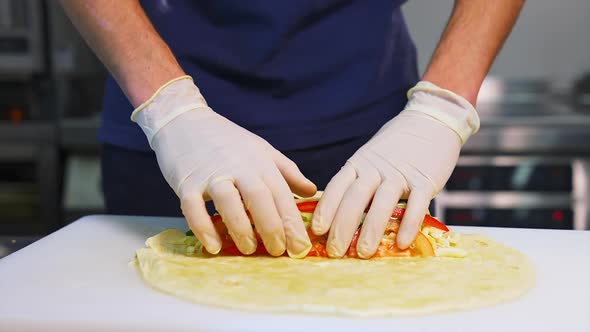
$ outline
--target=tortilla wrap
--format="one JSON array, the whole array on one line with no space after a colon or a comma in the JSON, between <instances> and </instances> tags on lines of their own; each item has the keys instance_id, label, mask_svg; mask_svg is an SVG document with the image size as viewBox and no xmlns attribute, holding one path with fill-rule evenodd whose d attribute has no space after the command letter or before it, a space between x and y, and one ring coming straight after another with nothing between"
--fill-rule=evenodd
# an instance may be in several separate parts
<instances>
[{"instance_id":1,"label":"tortilla wrap","mask_svg":"<svg viewBox=\"0 0 590 332\"><path fill-rule=\"evenodd\" d=\"M139 249L136 254L136 263L143 280L154 289L200 304L251 311L326 314L334 314L352 316L392 316L426 314L487 306L514 299L526 293L534 284L534 268L530 260L519 252L480 235L461 235L456 246L467 251L466 257L394 257L363 260L355 258L332 259L319 257L307 257L303 259L294 259L286 257L244 256L212 256L203 251L181 231L167 230L147 240L147 248Z\"/></svg>"}]
</instances>

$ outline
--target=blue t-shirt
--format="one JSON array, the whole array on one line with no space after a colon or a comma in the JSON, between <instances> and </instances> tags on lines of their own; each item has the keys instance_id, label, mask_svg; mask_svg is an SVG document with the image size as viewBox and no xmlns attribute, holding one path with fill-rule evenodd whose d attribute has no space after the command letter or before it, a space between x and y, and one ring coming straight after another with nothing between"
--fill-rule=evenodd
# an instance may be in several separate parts
<instances>
[{"instance_id":1,"label":"blue t-shirt","mask_svg":"<svg viewBox=\"0 0 590 332\"><path fill-rule=\"evenodd\" d=\"M376 132L383 124L401 111L406 103L406 91L418 81L415 47L408 32L401 10L402 0L306 0L288 1L266 0L213 0L207 1L187 0L161 1L147 0L140 2L156 29L171 48L185 72L192 77L213 110L265 139L280 150L293 150L323 145ZM98 137L102 142L137 150L150 150L147 141L140 128L128 119L133 108L111 76L107 81L103 110L103 124Z\"/></svg>"}]
</instances>

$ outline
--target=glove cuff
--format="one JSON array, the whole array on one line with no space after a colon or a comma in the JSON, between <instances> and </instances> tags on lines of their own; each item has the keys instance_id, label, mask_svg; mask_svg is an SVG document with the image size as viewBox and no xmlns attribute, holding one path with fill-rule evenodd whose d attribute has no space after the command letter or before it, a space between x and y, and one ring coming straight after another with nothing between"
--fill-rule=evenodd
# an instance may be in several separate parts
<instances>
[{"instance_id":1,"label":"glove cuff","mask_svg":"<svg viewBox=\"0 0 590 332\"><path fill-rule=\"evenodd\" d=\"M195 85L191 76L186 75L174 79L161 86L147 101L143 103L132 112L130 119L138 124L141 128L146 136L151 148L153 139L159 130L175 118L185 112L201 108L209 108L205 100L197 86Z\"/></svg>"},{"instance_id":2,"label":"glove cuff","mask_svg":"<svg viewBox=\"0 0 590 332\"><path fill-rule=\"evenodd\" d=\"M464 145L468 138L477 132L480 126L480 120L476 110L466 99L449 90L443 89L430 82L424 81L419 81L417 85L410 89L407 94L409 101L404 111L421 112L441 122L457 133L461 140Z\"/></svg>"}]
</instances>

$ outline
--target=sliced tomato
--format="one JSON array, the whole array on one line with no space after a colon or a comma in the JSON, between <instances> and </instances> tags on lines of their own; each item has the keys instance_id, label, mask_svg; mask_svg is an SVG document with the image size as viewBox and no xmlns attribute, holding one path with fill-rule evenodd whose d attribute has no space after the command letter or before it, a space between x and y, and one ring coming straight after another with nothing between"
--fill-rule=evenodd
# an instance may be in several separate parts
<instances>
[{"instance_id":1,"label":"sliced tomato","mask_svg":"<svg viewBox=\"0 0 590 332\"><path fill-rule=\"evenodd\" d=\"M420 232L418 232L418 233L415 240L413 244L416 251L423 257L431 257L435 256L435 252L430 242L424 234Z\"/></svg>"},{"instance_id":2,"label":"sliced tomato","mask_svg":"<svg viewBox=\"0 0 590 332\"><path fill-rule=\"evenodd\" d=\"M430 226L444 231L447 232L449 231L449 228L444 224L435 218L429 215L426 215L423 221L423 225Z\"/></svg>"},{"instance_id":3,"label":"sliced tomato","mask_svg":"<svg viewBox=\"0 0 590 332\"><path fill-rule=\"evenodd\" d=\"M231 256L239 256L244 255L235 244L233 241L231 243L225 242L222 244L222 248L220 252L222 255ZM256 250L250 255L257 256L268 256L270 255L265 248L261 240L259 240L258 243Z\"/></svg>"},{"instance_id":4,"label":"sliced tomato","mask_svg":"<svg viewBox=\"0 0 590 332\"><path fill-rule=\"evenodd\" d=\"M423 220L423 226L428 226L436 228L442 230L446 232L450 229L444 224L435 218L429 215L425 215L424 219ZM402 219L405 213L406 209L404 208L396 208L393 213L391 217L395 219Z\"/></svg>"},{"instance_id":5,"label":"sliced tomato","mask_svg":"<svg viewBox=\"0 0 590 332\"><path fill-rule=\"evenodd\" d=\"M391 216L391 218L398 219L402 219L402 218L404 214L406 209L404 208L396 207L394 210L394 211Z\"/></svg>"},{"instance_id":6,"label":"sliced tomato","mask_svg":"<svg viewBox=\"0 0 590 332\"><path fill-rule=\"evenodd\" d=\"M359 227L354 234L350 244L349 248L347 252L346 257L356 258L360 257L358 255L357 248L358 240L360 232L361 229Z\"/></svg>"},{"instance_id":7,"label":"sliced tomato","mask_svg":"<svg viewBox=\"0 0 590 332\"><path fill-rule=\"evenodd\" d=\"M328 257L326 249L326 236L319 236L314 234L311 230L311 228L307 228L307 232L309 237L312 244L312 247L310 251L307 256L318 257Z\"/></svg>"},{"instance_id":8,"label":"sliced tomato","mask_svg":"<svg viewBox=\"0 0 590 332\"><path fill-rule=\"evenodd\" d=\"M425 215L423 222L423 225L433 227L442 230L446 232L450 229L444 224L435 218L429 215ZM296 204L300 212L313 213L317 207L318 201L317 200L313 201L304 201ZM390 218L398 219L402 219L405 213L406 209L401 207L396 207Z\"/></svg>"},{"instance_id":9,"label":"sliced tomato","mask_svg":"<svg viewBox=\"0 0 590 332\"><path fill-rule=\"evenodd\" d=\"M382 243L373 257L396 257L419 256L427 257L435 255L434 249L425 235L419 232L414 243L410 249L401 250L394 244L388 245ZM215 215L211 217L214 226L221 238L222 242L222 248L219 254L231 256L243 255L233 241L220 215ZM316 236L309 227L307 231L313 246L307 256L328 257L326 247L327 236ZM423 221L423 225L437 228L446 231L450 231L445 225L432 216L426 215ZM359 257L356 248L360 232L360 227L354 234L349 248L345 256L355 258ZM304 201L296 204L300 212L313 213L319 201ZM259 234L255 232L258 243L257 250L251 255L269 255L264 246ZM405 213L406 208L397 207L392 214L392 221L399 223Z\"/></svg>"},{"instance_id":10,"label":"sliced tomato","mask_svg":"<svg viewBox=\"0 0 590 332\"><path fill-rule=\"evenodd\" d=\"M220 249L220 254L227 256L239 256L243 255L239 250L237 246L236 245L232 243L231 245L227 245L223 244L222 247L221 251Z\"/></svg>"},{"instance_id":11,"label":"sliced tomato","mask_svg":"<svg viewBox=\"0 0 590 332\"><path fill-rule=\"evenodd\" d=\"M318 201L302 201L304 202L297 203L297 207L301 213L302 212L313 213L317 207Z\"/></svg>"},{"instance_id":12,"label":"sliced tomato","mask_svg":"<svg viewBox=\"0 0 590 332\"><path fill-rule=\"evenodd\" d=\"M325 245L323 245L317 242L312 242L312 247L307 256L312 257L328 257Z\"/></svg>"},{"instance_id":13,"label":"sliced tomato","mask_svg":"<svg viewBox=\"0 0 590 332\"><path fill-rule=\"evenodd\" d=\"M230 256L243 255L231 237L220 215L212 215L211 219L215 228L217 232L220 236L222 243L222 247L219 254ZM258 245L256 251L251 255L269 255L265 248L258 234L257 235Z\"/></svg>"}]
</instances>

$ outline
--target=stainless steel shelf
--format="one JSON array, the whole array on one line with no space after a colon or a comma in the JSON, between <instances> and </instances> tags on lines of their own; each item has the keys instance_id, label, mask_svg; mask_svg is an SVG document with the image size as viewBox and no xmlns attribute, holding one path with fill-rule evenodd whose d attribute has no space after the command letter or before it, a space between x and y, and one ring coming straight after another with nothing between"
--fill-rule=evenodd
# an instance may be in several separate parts
<instances>
[{"instance_id":1,"label":"stainless steel shelf","mask_svg":"<svg viewBox=\"0 0 590 332\"><path fill-rule=\"evenodd\" d=\"M447 207L471 207L476 206L480 207L503 208L524 208L539 207L554 208L571 207L574 196L570 193L554 193L532 192L515 192L499 191L487 193L463 191L454 191L452 192L446 191L436 197L437 203L443 204Z\"/></svg>"},{"instance_id":2,"label":"stainless steel shelf","mask_svg":"<svg viewBox=\"0 0 590 332\"><path fill-rule=\"evenodd\" d=\"M43 30L42 21L42 4L40 0L13 0L11 1L4 1L1 7L6 15L0 18L3 22L0 32L0 38L7 38L16 39L25 44L23 47L12 48L0 50L0 75L11 75L14 77L22 77L25 79L35 73L41 72L44 70ZM15 17L16 13L23 14L16 22L11 22Z\"/></svg>"},{"instance_id":3,"label":"stainless steel shelf","mask_svg":"<svg viewBox=\"0 0 590 332\"><path fill-rule=\"evenodd\" d=\"M590 155L590 112L564 102L552 101L542 103L516 104L508 104L501 102L491 104L477 105L481 120L481 127L478 133L471 137L465 145L462 151L462 155L479 154L516 154L529 155L533 154L542 155Z\"/></svg>"}]
</instances>

